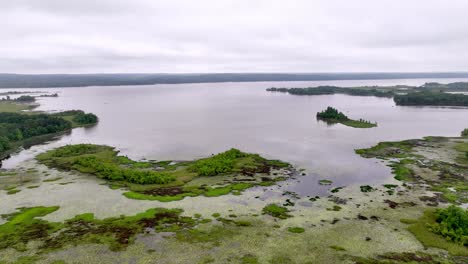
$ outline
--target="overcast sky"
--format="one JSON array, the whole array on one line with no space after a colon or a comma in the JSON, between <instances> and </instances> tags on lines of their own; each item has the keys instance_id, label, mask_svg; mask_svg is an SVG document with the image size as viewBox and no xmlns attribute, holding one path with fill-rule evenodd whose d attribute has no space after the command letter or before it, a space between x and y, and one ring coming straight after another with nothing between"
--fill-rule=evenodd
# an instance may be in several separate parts
<instances>
[{"instance_id":1,"label":"overcast sky","mask_svg":"<svg viewBox=\"0 0 468 264\"><path fill-rule=\"evenodd\" d=\"M193 0L181 1L141 0L0 0L0 72L29 73L178 72L330 72L389 71L468 71L468 0L352 0L257 1Z\"/></svg>"}]
</instances>

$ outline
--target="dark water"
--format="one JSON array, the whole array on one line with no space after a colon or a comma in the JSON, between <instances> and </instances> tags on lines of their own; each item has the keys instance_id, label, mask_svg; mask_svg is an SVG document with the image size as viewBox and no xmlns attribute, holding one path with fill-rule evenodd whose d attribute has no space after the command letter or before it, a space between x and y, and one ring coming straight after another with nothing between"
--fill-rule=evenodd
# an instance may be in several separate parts
<instances>
[{"instance_id":1,"label":"dark water","mask_svg":"<svg viewBox=\"0 0 468 264\"><path fill-rule=\"evenodd\" d=\"M354 149L372 146L380 141L397 140L427 136L457 136L463 128L468 127L468 108L397 107L391 98L355 97L343 95L301 96L266 92L267 87L301 87L321 85L341 85L345 86L364 85L421 84L428 80L380 80L371 81L284 82L194 84L48 89L59 92L59 98L40 98L40 111L80 109L98 114L100 121L97 126L85 129L76 129L70 134L48 144L33 147L16 155L4 162L4 167L13 167L23 160L31 158L40 151L62 145L82 142L112 145L131 157L161 160L174 159L190 159L202 157L234 147L245 151L259 153L267 157L285 160L307 170L308 176L301 179L299 184L290 188L304 194L315 188L318 178L332 179L336 185L383 183L390 178L390 170L374 160L363 159L354 153ZM358 129L337 125L330 126L315 119L315 114L328 106L334 106L352 118L361 118L378 122L379 127L370 129ZM429 80L444 82L461 80Z\"/></svg>"}]
</instances>

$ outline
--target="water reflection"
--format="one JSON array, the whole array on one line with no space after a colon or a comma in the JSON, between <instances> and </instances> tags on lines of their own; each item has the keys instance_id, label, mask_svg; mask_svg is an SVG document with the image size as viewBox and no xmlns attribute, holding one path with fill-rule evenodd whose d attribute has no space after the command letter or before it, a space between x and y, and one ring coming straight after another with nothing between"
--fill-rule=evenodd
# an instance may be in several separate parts
<instances>
[{"instance_id":1,"label":"water reflection","mask_svg":"<svg viewBox=\"0 0 468 264\"><path fill-rule=\"evenodd\" d=\"M361 158L354 153L354 149L371 146L380 141L397 140L427 136L455 136L468 125L468 110L464 108L397 107L390 98L356 97L341 95L301 96L266 92L266 88L274 86L281 87L293 86L340 85L346 86L363 85L422 84L427 80L368 80L362 81L305 82L272 83L274 82L194 84L46 89L60 94L59 98L39 98L41 105L38 109L43 111L80 109L98 114L100 121L96 127L74 129L70 134L42 145L32 147L4 161L4 167L13 167L45 150L66 144L87 143L105 144L115 146L125 154L136 159L148 158L158 160L199 158L234 147L246 151L259 153L267 157L285 160L307 170L308 175L289 189L312 195L325 192L328 189L314 184L321 178L332 179L336 186L365 183L369 184L386 182L390 175L389 169L376 161ZM316 113L332 105L353 119L361 118L378 122L379 127L368 129L355 129L338 124L331 126L316 120ZM434 81L450 82L455 80L430 80Z\"/></svg>"}]
</instances>

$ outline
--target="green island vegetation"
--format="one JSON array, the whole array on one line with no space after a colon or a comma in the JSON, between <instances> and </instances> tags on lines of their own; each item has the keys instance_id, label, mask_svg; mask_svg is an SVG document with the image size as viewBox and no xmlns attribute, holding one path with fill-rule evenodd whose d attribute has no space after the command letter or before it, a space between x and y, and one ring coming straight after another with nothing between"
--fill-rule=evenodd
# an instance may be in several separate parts
<instances>
[{"instance_id":1,"label":"green island vegetation","mask_svg":"<svg viewBox=\"0 0 468 264\"><path fill-rule=\"evenodd\" d=\"M97 117L93 114L86 114L82 111L78 111L74 110L55 114L33 113L5 112L0 112L0 154L2 157L6 157L20 146L26 144L32 144L32 142L39 141L43 137L65 132L75 127L84 126L94 124L97 122Z\"/></svg>"},{"instance_id":2,"label":"green island vegetation","mask_svg":"<svg viewBox=\"0 0 468 264\"><path fill-rule=\"evenodd\" d=\"M344 125L356 128L369 128L376 127L378 123L372 123L369 121L361 119L358 120L354 120L350 119L343 113L334 108L329 106L327 109L321 112L318 112L316 116L318 120L320 120L324 121L328 123L340 123Z\"/></svg>"},{"instance_id":3,"label":"green island vegetation","mask_svg":"<svg viewBox=\"0 0 468 264\"><path fill-rule=\"evenodd\" d=\"M468 91L468 82L458 82L446 84L432 82L417 86L400 85L390 86L372 86L350 87L324 86L301 88L276 88L274 87L265 89L270 92L275 92L288 93L294 95L319 95L344 94L354 96L368 96L393 98L397 105L408 106L468 106L468 95L461 93Z\"/></svg>"},{"instance_id":4,"label":"green island vegetation","mask_svg":"<svg viewBox=\"0 0 468 264\"><path fill-rule=\"evenodd\" d=\"M65 170L73 170L94 175L110 182L113 188L124 187L130 190L124 193L127 198L147 200L156 200L165 202L179 200L189 196L203 195L209 197L231 194L239 194L244 190L254 186L268 186L273 184L277 181L283 180L292 173L292 167L287 163L276 160L268 160L256 154L246 153L236 149L232 149L207 158L192 161L174 162L169 161L151 162L144 162L134 161L124 156L120 156L114 148L107 146L87 144L80 144L61 147L38 155L37 160L50 167Z\"/></svg>"}]
</instances>

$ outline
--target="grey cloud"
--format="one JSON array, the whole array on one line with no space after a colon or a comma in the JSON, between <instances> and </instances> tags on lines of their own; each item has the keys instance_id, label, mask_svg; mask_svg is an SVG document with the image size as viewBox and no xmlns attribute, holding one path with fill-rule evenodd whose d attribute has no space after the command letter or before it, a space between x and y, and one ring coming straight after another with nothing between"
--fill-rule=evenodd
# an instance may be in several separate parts
<instances>
[{"instance_id":1,"label":"grey cloud","mask_svg":"<svg viewBox=\"0 0 468 264\"><path fill-rule=\"evenodd\" d=\"M105 0L98 1L24 0L9 1L0 0L0 27L2 38L0 45L0 72L38 73L143 72L268 72L385 71L459 71L468 70L468 20L465 13L468 8L468 1L462 0L445 1L441 0L383 0L379 1L365 0L267 1L201 0L197 1Z\"/></svg>"}]
</instances>

